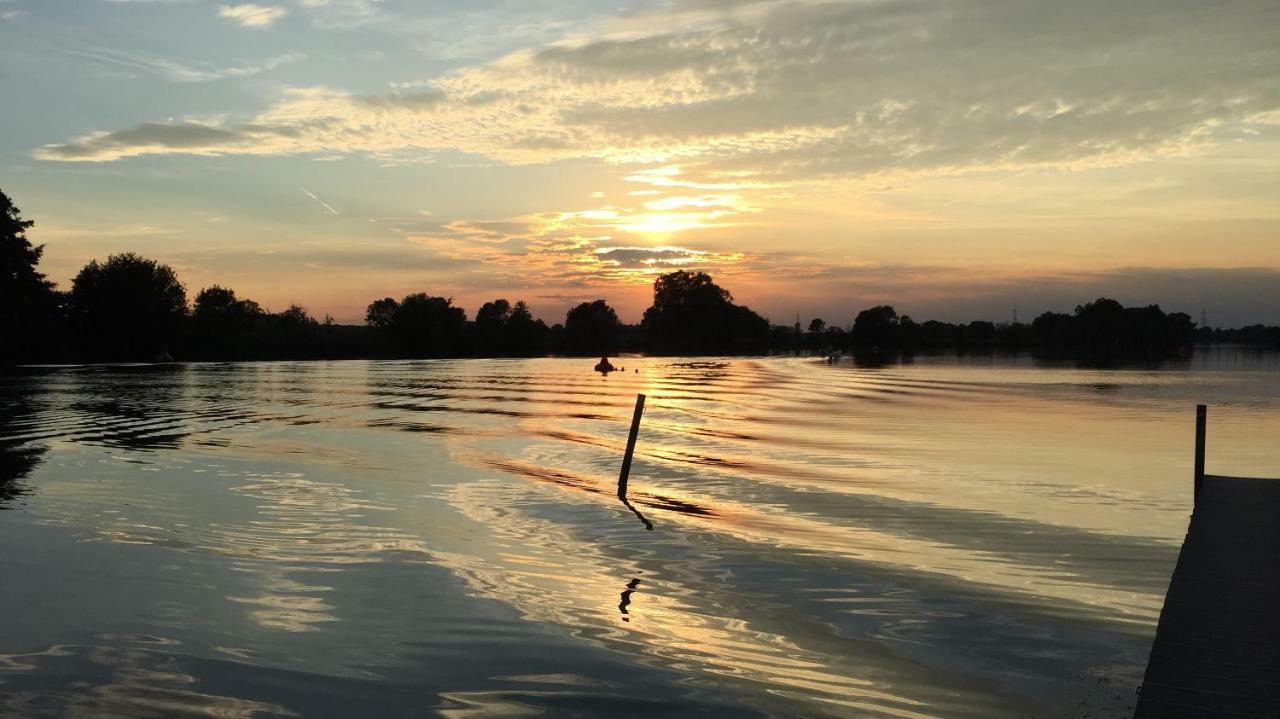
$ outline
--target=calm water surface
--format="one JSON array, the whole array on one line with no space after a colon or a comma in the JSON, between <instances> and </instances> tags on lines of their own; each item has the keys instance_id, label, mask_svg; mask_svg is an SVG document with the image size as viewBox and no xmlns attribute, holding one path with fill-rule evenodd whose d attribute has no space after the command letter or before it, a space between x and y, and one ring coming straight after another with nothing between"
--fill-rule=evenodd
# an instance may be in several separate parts
<instances>
[{"instance_id":1,"label":"calm water surface","mask_svg":"<svg viewBox=\"0 0 1280 719\"><path fill-rule=\"evenodd\" d=\"M1130 710L1188 514L1194 402L1210 402L1209 471L1280 476L1280 361L1273 355L1219 349L1161 369L1107 371L1048 366L1026 359L929 359L877 368L799 358L704 360L623 358L627 371L602 379L585 359L229 364L46 369L0 380L0 634L0 714L23 716L895 716L1120 716ZM633 512L613 495L635 393L649 396L631 481Z\"/></svg>"}]
</instances>

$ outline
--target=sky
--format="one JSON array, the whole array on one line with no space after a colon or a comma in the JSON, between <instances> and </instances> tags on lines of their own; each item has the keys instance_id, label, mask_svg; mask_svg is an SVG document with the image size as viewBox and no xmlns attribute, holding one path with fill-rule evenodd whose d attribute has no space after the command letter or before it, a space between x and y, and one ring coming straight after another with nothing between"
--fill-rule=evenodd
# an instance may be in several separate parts
<instances>
[{"instance_id":1,"label":"sky","mask_svg":"<svg viewBox=\"0 0 1280 719\"><path fill-rule=\"evenodd\" d=\"M191 293L219 283L276 311L294 303L344 322L360 322L369 301L419 292L452 297L472 315L482 302L499 297L527 300L536 315L555 323L575 303L606 297L625 321L636 321L650 302L654 277L674 269L707 270L741 302L782 324L817 317L846 326L859 309L885 302L918 320L1028 319L1103 296L1188 313L1219 327L1280 319L1280 1L1062 0L262 0L257 4L198 0L0 0L0 186L36 225L28 236L46 247L43 269L64 288L88 260L131 250L173 265Z\"/></svg>"}]
</instances>

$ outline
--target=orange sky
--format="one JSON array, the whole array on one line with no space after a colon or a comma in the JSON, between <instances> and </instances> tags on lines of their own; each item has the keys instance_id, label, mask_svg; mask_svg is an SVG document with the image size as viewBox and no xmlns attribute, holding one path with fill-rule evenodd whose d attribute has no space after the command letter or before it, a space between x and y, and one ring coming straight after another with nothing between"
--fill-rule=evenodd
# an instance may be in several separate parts
<instances>
[{"instance_id":1,"label":"orange sky","mask_svg":"<svg viewBox=\"0 0 1280 719\"><path fill-rule=\"evenodd\" d=\"M742 301L782 323L818 316L842 325L867 304L889 302L920 319L1026 318L1107 294L1128 303L1155 302L1224 324L1280 320L1280 66L1274 3L1095 2L894 0L713 2L702 0L496 4L294 0L222 6L199 1L86 3L74 13L31 0L0 3L0 91L24 108L0 141L0 185L37 224L31 238L47 244L47 272L64 284L87 259L130 249L173 263L191 291L218 282L275 309L296 301L316 313L358 322L370 300L421 291L455 297L470 312L492 297L524 298L550 322L576 301L607 297L629 321L643 311L653 275L679 268L709 270Z\"/></svg>"}]
</instances>

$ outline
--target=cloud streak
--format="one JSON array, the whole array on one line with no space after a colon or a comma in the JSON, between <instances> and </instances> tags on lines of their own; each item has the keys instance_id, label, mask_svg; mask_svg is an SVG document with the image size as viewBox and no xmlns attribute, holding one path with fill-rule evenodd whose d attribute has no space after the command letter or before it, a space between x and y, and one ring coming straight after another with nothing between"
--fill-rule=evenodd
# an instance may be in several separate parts
<instances>
[{"instance_id":1,"label":"cloud streak","mask_svg":"<svg viewBox=\"0 0 1280 719\"><path fill-rule=\"evenodd\" d=\"M341 213L325 202L312 192L304 188L299 188L301 192L313 200L317 203L332 215L340 215Z\"/></svg>"},{"instance_id":2,"label":"cloud streak","mask_svg":"<svg viewBox=\"0 0 1280 719\"><path fill-rule=\"evenodd\" d=\"M174 82L185 83L207 82L230 78L245 78L271 71L283 66L299 62L307 58L304 53L292 52L270 57L258 63L224 67L214 67L207 65L196 65L163 58L143 56L104 48L62 48L61 52L100 64L164 78Z\"/></svg>"},{"instance_id":3,"label":"cloud streak","mask_svg":"<svg viewBox=\"0 0 1280 719\"><path fill-rule=\"evenodd\" d=\"M287 14L287 9L279 6L266 6L249 3L236 5L222 5L219 9L219 16L232 21L244 27L253 28L263 28L268 27Z\"/></svg>"}]
</instances>

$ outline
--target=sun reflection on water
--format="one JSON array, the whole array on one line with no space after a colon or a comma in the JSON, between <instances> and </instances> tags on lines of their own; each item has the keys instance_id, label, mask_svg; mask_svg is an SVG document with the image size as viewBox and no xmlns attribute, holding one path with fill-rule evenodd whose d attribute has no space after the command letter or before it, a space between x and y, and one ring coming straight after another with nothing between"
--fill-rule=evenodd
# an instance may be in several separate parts
<instances>
[{"instance_id":1,"label":"sun reflection on water","mask_svg":"<svg viewBox=\"0 0 1280 719\"><path fill-rule=\"evenodd\" d=\"M94 579L156 599L130 616L157 636L208 633L206 650L245 666L278 666L384 682L400 668L420 676L472 655L492 661L545 635L673 678L671 686L784 714L915 716L1029 714L1044 708L1034 697L1092 696L1075 676L1113 676L1121 690L1140 667L1188 507L1168 479L1182 470L1181 386L1154 376L1050 369L1023 377L1002 369L832 367L805 360L626 358L633 371L602 378L572 360L370 363L190 368L157 376L123 373L48 379L47 400L9 441L46 446L30 478L30 506L6 524L74 537L79 551L111 549ZM46 649L0 646L6 689L51 662L101 659L121 670L61 695L90 708L123 706L122 685L149 711L206 709L232 716L289 712L288 701L226 698L189 680L200 671L166 664L175 644L104 654L81 636ZM432 710L449 717L526 711L631 689L626 677L603 680L586 659L536 675L514 671L441 689ZM1225 411L1213 440L1251 463L1272 461L1245 430L1278 426L1266 412L1280 402L1255 385L1218 382L1195 387L1228 403L1238 392L1252 401ZM626 507L615 497L618 462L636 392L649 396ZM292 652L293 645L334 652L327 664ZM45 689L11 691L18 704L42 701Z\"/></svg>"}]
</instances>

